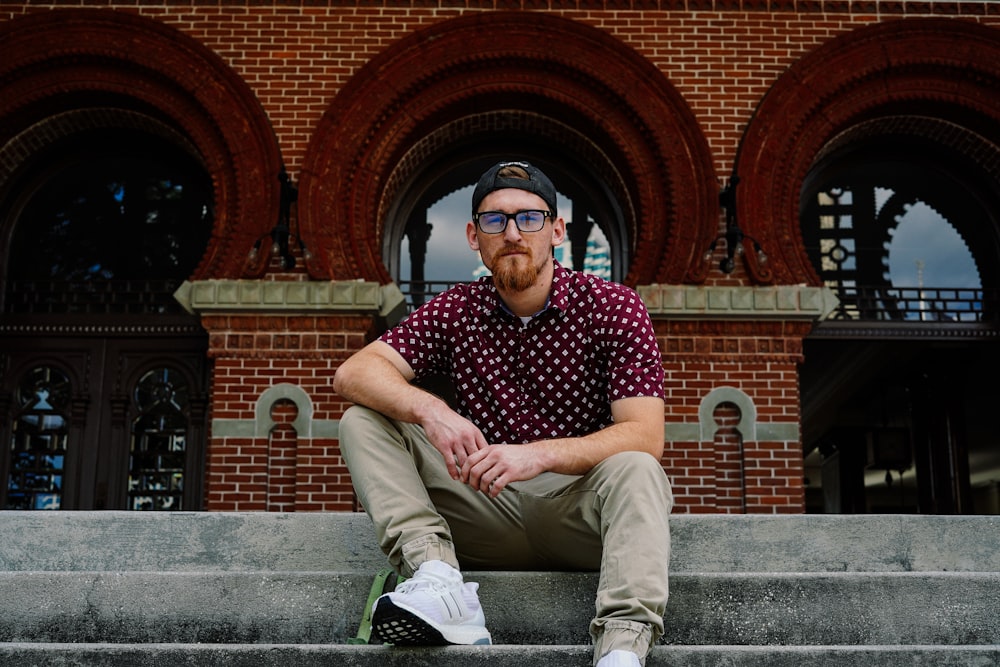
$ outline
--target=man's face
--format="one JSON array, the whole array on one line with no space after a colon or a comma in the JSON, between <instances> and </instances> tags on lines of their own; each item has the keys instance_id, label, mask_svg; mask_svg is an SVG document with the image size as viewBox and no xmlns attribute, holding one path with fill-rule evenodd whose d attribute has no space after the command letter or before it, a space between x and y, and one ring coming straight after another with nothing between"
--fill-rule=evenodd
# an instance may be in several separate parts
<instances>
[{"instance_id":1,"label":"man's face","mask_svg":"<svg viewBox=\"0 0 1000 667\"><path fill-rule=\"evenodd\" d=\"M536 284L540 274L552 263L551 249L563 242L565 235L565 221L561 218L547 219L541 230L534 232L521 232L513 219L508 220L505 230L497 234L487 234L481 231L473 220L467 223L467 239L471 249L479 252L485 266L492 272L494 281L498 288L505 291L522 291ZM479 212L496 211L512 214L526 210L547 210L551 208L537 195L520 189L508 188L492 192L483 199L479 207Z\"/></svg>"}]
</instances>

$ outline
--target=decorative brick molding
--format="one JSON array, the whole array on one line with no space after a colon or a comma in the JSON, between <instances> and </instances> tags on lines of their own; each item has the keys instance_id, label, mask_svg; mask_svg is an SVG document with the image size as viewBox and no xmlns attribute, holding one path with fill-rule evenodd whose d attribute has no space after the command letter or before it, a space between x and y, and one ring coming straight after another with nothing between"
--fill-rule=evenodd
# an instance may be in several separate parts
<instances>
[{"instance_id":1,"label":"decorative brick molding","mask_svg":"<svg viewBox=\"0 0 1000 667\"><path fill-rule=\"evenodd\" d=\"M311 397L300 386L285 382L274 385L262 392L255 406L256 413L253 419L225 419L217 418L212 421L212 437L229 437L262 438L267 437L276 424L271 414L272 405L281 400L286 400L295 404L297 411L295 418L290 422L299 438L308 440L314 438L337 438L339 433L339 420L319 419L314 418L314 407Z\"/></svg>"},{"instance_id":2,"label":"decorative brick molding","mask_svg":"<svg viewBox=\"0 0 1000 667\"><path fill-rule=\"evenodd\" d=\"M326 281L320 282L302 281L238 280L207 280L183 283L174 296L189 313L249 312L297 311L295 312L336 311L354 313L375 313L383 317L391 317L406 307L402 293L394 283L384 285L363 281Z\"/></svg>"},{"instance_id":3,"label":"decorative brick molding","mask_svg":"<svg viewBox=\"0 0 1000 667\"><path fill-rule=\"evenodd\" d=\"M723 386L712 390L704 396L700 404L697 422L669 422L665 424L665 440L669 442L712 442L719 427L715 420L715 410L723 403L732 403L739 410L739 420L732 427L747 441L765 441L798 442L800 437L799 422L757 422L757 409L748 395L734 387Z\"/></svg>"},{"instance_id":4,"label":"decorative brick molding","mask_svg":"<svg viewBox=\"0 0 1000 667\"><path fill-rule=\"evenodd\" d=\"M624 41L589 24L546 12L492 12L453 17L412 33L371 58L341 89L317 126L302 165L299 193L299 224L308 244L332 250L319 256L325 277L390 281L380 252L388 221L380 215L401 192L389 188L405 181L396 170L402 165L414 173L434 163L431 155L421 154L418 161L405 160L406 153L440 128L452 128L452 137L436 154L455 162L457 155L469 165L498 149L498 131L486 123L462 123L474 108L477 120L516 107L572 128L591 145L586 148L561 143L558 158L545 148L553 138L549 131L544 142L522 139L512 132L509 150L523 150L543 168L554 159L595 165L623 210L631 246L645 249L633 257L625 283L683 282L691 267L697 264L716 231L719 213L718 186L706 137L687 101L652 62ZM482 39L483 34L502 35L502 39Z\"/></svg>"},{"instance_id":5,"label":"decorative brick molding","mask_svg":"<svg viewBox=\"0 0 1000 667\"><path fill-rule=\"evenodd\" d=\"M214 231L196 277L240 276L248 253L256 238L268 231L277 219L281 155L270 120L245 79L211 48L165 22L127 12L98 9L61 8L57 20L50 11L38 12L0 23L0 116L3 120L0 144L21 132L29 133L17 141L21 147L48 140L44 135L66 136L71 127L50 122L41 125L37 114L25 113L25 109L56 109L69 112L83 101L136 127L140 122L160 135L177 133L179 146L197 153L215 184ZM0 175L29 158L31 153L10 154L3 155ZM72 113L63 117L73 123L93 123L93 119Z\"/></svg>"},{"instance_id":6,"label":"decorative brick molding","mask_svg":"<svg viewBox=\"0 0 1000 667\"><path fill-rule=\"evenodd\" d=\"M837 297L829 288L788 285L760 287L738 286L646 285L637 288L652 317L671 317L697 319L708 319L759 320L764 319L799 320L821 320L832 312L838 303Z\"/></svg>"},{"instance_id":7,"label":"decorative brick molding","mask_svg":"<svg viewBox=\"0 0 1000 667\"><path fill-rule=\"evenodd\" d=\"M367 342L367 335L374 322L394 322L405 312L405 298L394 283L383 285L361 281L328 282L252 280L209 280L186 282L173 295L185 309L201 316L201 324L209 334L209 357L241 359L313 359L328 362L344 358Z\"/></svg>"}]
</instances>

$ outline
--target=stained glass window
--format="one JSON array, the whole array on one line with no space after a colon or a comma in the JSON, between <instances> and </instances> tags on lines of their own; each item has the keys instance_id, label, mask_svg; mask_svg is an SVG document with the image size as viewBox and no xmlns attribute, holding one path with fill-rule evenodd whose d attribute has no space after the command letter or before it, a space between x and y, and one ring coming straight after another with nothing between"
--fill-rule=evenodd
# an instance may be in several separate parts
<instances>
[{"instance_id":1,"label":"stained glass window","mask_svg":"<svg viewBox=\"0 0 1000 667\"><path fill-rule=\"evenodd\" d=\"M128 487L128 510L182 510L187 445L189 389L180 373L165 367L151 370L142 376L135 389L134 398L138 414L133 424L132 432Z\"/></svg>"},{"instance_id":2,"label":"stained glass window","mask_svg":"<svg viewBox=\"0 0 1000 667\"><path fill-rule=\"evenodd\" d=\"M38 366L27 372L17 387L16 394L18 414L14 421L10 445L10 465L7 483L6 509L29 510L59 510L62 504L69 425L68 414L71 392L71 381L62 371L49 366Z\"/></svg>"}]
</instances>

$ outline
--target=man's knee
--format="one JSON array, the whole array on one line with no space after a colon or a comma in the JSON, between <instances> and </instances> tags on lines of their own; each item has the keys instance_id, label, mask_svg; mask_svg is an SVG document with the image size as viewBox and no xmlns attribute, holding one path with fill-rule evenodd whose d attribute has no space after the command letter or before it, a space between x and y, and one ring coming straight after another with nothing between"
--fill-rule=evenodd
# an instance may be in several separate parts
<instances>
[{"instance_id":1,"label":"man's knee","mask_svg":"<svg viewBox=\"0 0 1000 667\"><path fill-rule=\"evenodd\" d=\"M344 413L339 421L338 434L342 444L349 443L354 440L353 435L358 431L362 424L368 421L368 415L364 414L371 411L367 408L357 405L351 405Z\"/></svg>"},{"instance_id":2,"label":"man's knee","mask_svg":"<svg viewBox=\"0 0 1000 667\"><path fill-rule=\"evenodd\" d=\"M648 453L635 451L627 451L614 454L599 465L602 469L599 474L612 486L613 492L622 492L627 496L651 495L663 499L669 511L673 504L672 489L661 463Z\"/></svg>"},{"instance_id":3,"label":"man's knee","mask_svg":"<svg viewBox=\"0 0 1000 667\"><path fill-rule=\"evenodd\" d=\"M637 475L649 475L655 477L664 475L661 463L647 453L636 451L624 451L612 455L599 465L605 467L608 475L620 475L627 478L633 478Z\"/></svg>"},{"instance_id":4,"label":"man's knee","mask_svg":"<svg viewBox=\"0 0 1000 667\"><path fill-rule=\"evenodd\" d=\"M344 413L339 423L338 434L342 450L350 448L357 444L362 445L371 441L375 435L389 433L392 427L392 422L380 413L361 405L352 405Z\"/></svg>"}]
</instances>

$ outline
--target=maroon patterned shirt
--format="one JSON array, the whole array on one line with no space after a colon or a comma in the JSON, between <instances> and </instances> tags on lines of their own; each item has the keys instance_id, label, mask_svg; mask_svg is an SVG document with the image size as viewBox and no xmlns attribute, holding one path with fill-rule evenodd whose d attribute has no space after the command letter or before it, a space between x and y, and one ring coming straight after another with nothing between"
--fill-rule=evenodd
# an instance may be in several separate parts
<instances>
[{"instance_id":1,"label":"maroon patterned shirt","mask_svg":"<svg viewBox=\"0 0 1000 667\"><path fill-rule=\"evenodd\" d=\"M454 381L458 412L476 424L490 443L518 444L545 439L583 436L612 424L610 403L621 398L641 396L663 397L663 365L649 316L639 296L630 288L587 274L571 271L556 263L552 290L547 306L525 325L503 305L490 277L456 286L432 299L380 338L405 358L418 378L433 374L444 374Z\"/></svg>"}]
</instances>

